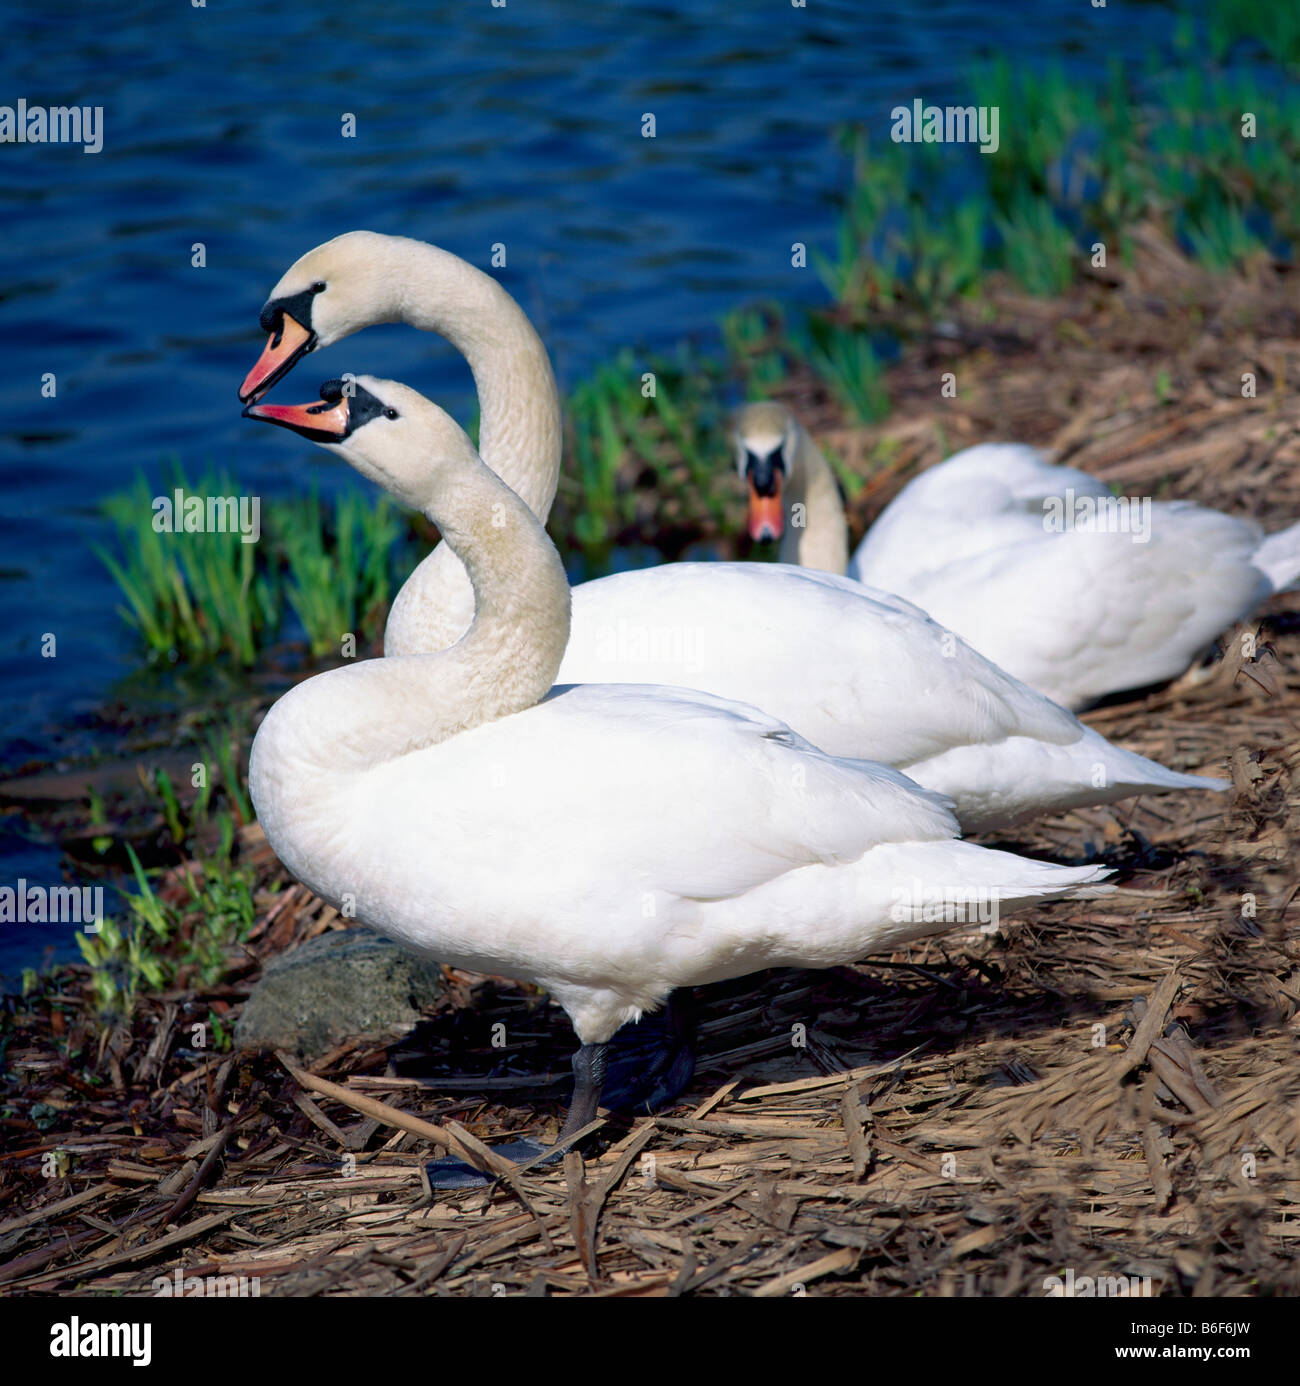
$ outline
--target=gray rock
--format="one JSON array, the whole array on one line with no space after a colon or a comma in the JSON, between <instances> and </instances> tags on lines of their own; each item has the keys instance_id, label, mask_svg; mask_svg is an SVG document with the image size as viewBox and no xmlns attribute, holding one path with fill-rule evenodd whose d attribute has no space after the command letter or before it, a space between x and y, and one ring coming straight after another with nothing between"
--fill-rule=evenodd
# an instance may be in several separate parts
<instances>
[{"instance_id":1,"label":"gray rock","mask_svg":"<svg viewBox=\"0 0 1300 1386\"><path fill-rule=\"evenodd\" d=\"M445 994L446 985L438 965L413 955L370 929L354 928L326 933L270 961L246 1002L235 1028L234 1042L237 1049L284 1049L309 1061L344 1041L359 1038L385 1040L400 1038Z\"/></svg>"}]
</instances>

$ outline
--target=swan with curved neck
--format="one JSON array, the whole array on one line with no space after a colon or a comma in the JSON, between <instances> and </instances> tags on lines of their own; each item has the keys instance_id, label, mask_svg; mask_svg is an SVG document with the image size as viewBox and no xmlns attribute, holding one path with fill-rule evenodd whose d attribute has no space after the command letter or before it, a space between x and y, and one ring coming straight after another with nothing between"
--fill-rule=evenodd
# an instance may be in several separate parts
<instances>
[{"instance_id":1,"label":"swan with curved neck","mask_svg":"<svg viewBox=\"0 0 1300 1386\"><path fill-rule=\"evenodd\" d=\"M290 871L323 898L408 946L450 964L539 983L566 1009L581 1043L566 1136L587 1123L596 1110L605 1044L621 1025L662 1004L670 991L778 966L833 966L970 920L959 907L995 902L1002 911L1065 895L1109 872L1052 866L962 842L947 802L886 767L827 756L763 712L680 688L609 685L552 688L569 632L569 589L559 557L532 511L482 462L456 423L417 393L393 382L362 376L322 386L320 401L303 406L252 405L245 414L298 431L432 519L467 569L476 605L470 628L451 648L435 653L386 657L328 671L297 685L273 706L256 734L250 758L249 790L270 844Z\"/></svg>"},{"instance_id":2,"label":"swan with curved neck","mask_svg":"<svg viewBox=\"0 0 1300 1386\"><path fill-rule=\"evenodd\" d=\"M270 335L265 349L240 388L241 401L257 401L308 353L328 346L369 325L399 321L446 338L465 357L473 376L480 404L479 450L483 459L544 522L554 499L561 467L562 429L559 398L546 348L510 295L493 279L445 250L413 239L363 231L342 234L301 257L275 287L261 313L260 324ZM452 644L468 626L473 613L472 589L464 569L450 546L441 543L425 558L401 589L390 613L385 634L385 653L395 654L437 650Z\"/></svg>"},{"instance_id":3,"label":"swan with curved neck","mask_svg":"<svg viewBox=\"0 0 1300 1386\"><path fill-rule=\"evenodd\" d=\"M737 465L750 487L750 531L755 538L780 539L780 560L850 576L869 588L887 589L915 603L1004 669L1066 707L1079 708L1106 695L1177 677L1225 631L1266 598L1300 580L1300 524L1268 536L1255 523L1185 502L1117 500L1104 483L1077 469L1053 465L1035 448L1013 443L972 446L912 479L882 512L850 559L844 507L827 461L789 407L766 401L737 409L731 425ZM1119 517L1112 526L1089 519L1108 510ZM772 493L787 500L773 511Z\"/></svg>"},{"instance_id":4,"label":"swan with curved neck","mask_svg":"<svg viewBox=\"0 0 1300 1386\"><path fill-rule=\"evenodd\" d=\"M836 576L771 565L680 563L604 577L575 588L571 639L558 675L560 682L678 684L759 706L832 754L882 761L953 799L965 832L997 829L1038 813L1109 802L1145 792L1224 788L1224 782L1175 772L1114 745L989 662L907 602ZM452 254L421 242L361 231L339 236L301 257L276 285L261 315L270 340L240 394L258 398L310 350L329 345L372 323L398 320L440 334L466 355L480 393L482 459L544 520L556 490L561 459L560 402L545 349L518 305L494 280ZM450 545L440 544L419 566L394 601L385 636L386 655L424 653L447 648L469 625L473 611L471 585ZM822 502L816 484L805 495L810 507Z\"/></svg>"}]
</instances>

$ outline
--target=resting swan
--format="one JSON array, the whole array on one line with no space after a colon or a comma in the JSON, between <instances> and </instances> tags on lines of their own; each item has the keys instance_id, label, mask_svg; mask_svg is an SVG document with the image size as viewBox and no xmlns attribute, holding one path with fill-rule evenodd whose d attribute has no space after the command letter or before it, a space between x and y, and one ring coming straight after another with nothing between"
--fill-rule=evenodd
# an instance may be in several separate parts
<instances>
[{"instance_id":1,"label":"resting swan","mask_svg":"<svg viewBox=\"0 0 1300 1386\"><path fill-rule=\"evenodd\" d=\"M832 472L816 444L787 407L766 401L737 409L731 424L738 468L751 485L750 532L756 538L780 538L780 561L847 575L872 588L884 588L914 602L1005 670L1064 706L1078 709L1105 695L1177 677L1225 631L1265 599L1300 579L1300 524L1266 537L1255 523L1185 502L1142 502L1142 509L1119 511L1107 485L1079 470L1050 464L1036 448L1015 444L984 444L966 449L911 480L878 518L850 559L845 514ZM1128 531L1086 527L1100 504L1129 525ZM794 512L802 524L785 523Z\"/></svg>"},{"instance_id":2,"label":"resting swan","mask_svg":"<svg viewBox=\"0 0 1300 1386\"><path fill-rule=\"evenodd\" d=\"M772 565L683 563L630 572L582 584L573 593L573 632L558 678L565 683L620 682L678 684L761 707L830 754L880 761L951 797L966 832L1001 828L1034 814L1108 802L1146 792L1227 787L1223 781L1180 774L1117 747L990 663L907 602L843 578ZM353 231L308 252L281 278L261 314L270 341L241 388L241 399L258 398L305 354L373 323L400 320L447 337L467 358L479 391L482 458L544 521L554 497L561 465L560 402L547 354L526 316L497 282L450 253L418 241ZM421 563L394 601L384 640L388 655L446 649L467 629L474 609L471 585L451 546L442 543Z\"/></svg>"},{"instance_id":3,"label":"resting swan","mask_svg":"<svg viewBox=\"0 0 1300 1386\"><path fill-rule=\"evenodd\" d=\"M467 633L443 652L385 657L324 672L294 687L271 708L256 734L250 757L249 790L269 842L288 870L326 900L418 952L457 966L539 983L563 1006L577 1032L576 1089L561 1139L581 1129L596 1113L607 1041L624 1024L661 1005L670 991L775 967L840 965L972 919L961 903L999 901L1002 911L1060 897L1110 873L1099 867L1056 867L961 841L947 802L885 766L828 756L763 712L690 690L624 684L552 688L569 634L570 592L560 557L532 512L480 459L460 428L436 406L402 384L362 376L322 386L320 401L304 406L253 405L245 414L295 430L326 448L433 521L469 572L476 610Z\"/></svg>"}]
</instances>

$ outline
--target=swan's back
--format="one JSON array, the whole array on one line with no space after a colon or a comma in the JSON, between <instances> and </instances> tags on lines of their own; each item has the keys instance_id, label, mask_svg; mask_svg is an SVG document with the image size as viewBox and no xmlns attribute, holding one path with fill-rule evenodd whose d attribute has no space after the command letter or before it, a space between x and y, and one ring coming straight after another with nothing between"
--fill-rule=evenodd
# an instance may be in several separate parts
<instances>
[{"instance_id":1,"label":"swan's back","mask_svg":"<svg viewBox=\"0 0 1300 1386\"><path fill-rule=\"evenodd\" d=\"M1022 444L989 443L968 448L913 478L875 521L850 560L848 574L865 584L908 593L912 582L979 554L1036 541L1044 535L1044 501L1071 491L1077 496L1109 496L1107 486L1079 470L1050 464L1038 449Z\"/></svg>"},{"instance_id":2,"label":"swan's back","mask_svg":"<svg viewBox=\"0 0 1300 1386\"><path fill-rule=\"evenodd\" d=\"M365 790L368 809L397 838L437 821L439 852L462 882L468 864L479 859L492 874L506 851L513 881L494 881L508 895L518 883L520 910L541 895L572 906L630 881L683 899L708 900L744 894L801 865L852 861L882 841L946 841L959 831L949 803L886 766L828 756L761 711L691 691L673 688L589 684L557 687L537 706L374 769Z\"/></svg>"},{"instance_id":3,"label":"swan's back","mask_svg":"<svg viewBox=\"0 0 1300 1386\"><path fill-rule=\"evenodd\" d=\"M1017 734L1065 744L1081 734L1076 719L1001 671L901 596L867 589L841 576L776 564L680 563L615 575L575 588L573 632L558 678L562 682L654 682L702 689L720 697L758 705L830 753L908 767L960 745L994 743Z\"/></svg>"},{"instance_id":4,"label":"swan's back","mask_svg":"<svg viewBox=\"0 0 1300 1386\"><path fill-rule=\"evenodd\" d=\"M1153 506L1150 542L1138 545L1127 534L1067 532L1035 546L983 556L957 572L940 572L916 582L916 596L931 603L938 619L950 621L993 658L1007 661L1025 679L1068 706L1076 706L1118 689L1138 687L1177 676L1225 629L1273 590L1267 578L1251 561L1260 535L1251 523L1178 501Z\"/></svg>"},{"instance_id":5,"label":"swan's back","mask_svg":"<svg viewBox=\"0 0 1300 1386\"><path fill-rule=\"evenodd\" d=\"M669 986L744 973L799 954L817 966L828 949L849 958L869 943L872 926L888 908L889 871L870 868L871 854L884 843L939 855L941 867L959 829L946 799L919 788L890 768L828 757L762 713L680 690L588 685L560 689L534 707L374 768L332 810L353 827L330 866L334 894L350 887L363 921L446 962L560 986L611 987L649 1007ZM908 870L930 875L920 858Z\"/></svg>"},{"instance_id":6,"label":"swan's back","mask_svg":"<svg viewBox=\"0 0 1300 1386\"><path fill-rule=\"evenodd\" d=\"M969 449L913 480L872 527L854 559L862 580L897 590L1007 671L1067 707L1079 707L1112 692L1177 677L1224 630L1272 592L1274 584L1255 560L1264 536L1255 523L1185 502L1133 501L1125 529L1074 527L1056 521L1072 514L1069 499L1112 497L1107 486L1074 469L1049 465L1034 449L1014 445L987 445ZM1063 509L1052 513L1044 502L1062 500Z\"/></svg>"},{"instance_id":7,"label":"swan's back","mask_svg":"<svg viewBox=\"0 0 1300 1386\"><path fill-rule=\"evenodd\" d=\"M357 918L446 963L541 982L566 1006L582 1039L593 1043L662 1000L669 990L784 965L832 966L951 926L951 919L897 915L897 903L922 891L967 891L1013 903L1053 897L1106 872L1048 866L961 842L948 802L885 767L826 756L764 713L683 690L590 685L557 689L539 705L373 768L323 810L340 824L331 859L299 873L330 900L352 891Z\"/></svg>"}]
</instances>

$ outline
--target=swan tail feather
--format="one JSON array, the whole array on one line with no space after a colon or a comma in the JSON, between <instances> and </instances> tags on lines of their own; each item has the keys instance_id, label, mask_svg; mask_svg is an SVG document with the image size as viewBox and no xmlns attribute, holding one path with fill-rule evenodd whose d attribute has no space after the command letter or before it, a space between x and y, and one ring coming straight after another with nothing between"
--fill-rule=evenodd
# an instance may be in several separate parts
<instances>
[{"instance_id":1,"label":"swan tail feather","mask_svg":"<svg viewBox=\"0 0 1300 1386\"><path fill-rule=\"evenodd\" d=\"M929 789L952 793L958 802L958 815L964 834L995 830L1032 817L1114 802L1139 795L1194 790L1224 791L1231 786L1228 780L1179 772L1110 742L1094 729L1079 724L1080 735L1072 744L1062 745L1021 737L979 747L960 747L906 771Z\"/></svg>"},{"instance_id":2,"label":"swan tail feather","mask_svg":"<svg viewBox=\"0 0 1300 1386\"><path fill-rule=\"evenodd\" d=\"M1267 536L1256 551L1253 559L1254 565L1263 571L1272 583L1274 591L1279 592L1300 588L1300 523Z\"/></svg>"},{"instance_id":3,"label":"swan tail feather","mask_svg":"<svg viewBox=\"0 0 1300 1386\"><path fill-rule=\"evenodd\" d=\"M1038 861L1012 853L963 842L958 844L968 856L965 865L972 883L993 886L1001 890L1003 905L1072 897L1083 887L1092 887L1114 874L1110 868L1095 864L1073 867Z\"/></svg>"},{"instance_id":4,"label":"swan tail feather","mask_svg":"<svg viewBox=\"0 0 1300 1386\"><path fill-rule=\"evenodd\" d=\"M1142 794L1186 790L1225 791L1231 787L1230 780L1175 771L1156 761L1114 744L1089 727L1084 740L1078 744L1077 753L1080 770L1086 773L1097 790L1092 803L1110 802Z\"/></svg>"},{"instance_id":5,"label":"swan tail feather","mask_svg":"<svg viewBox=\"0 0 1300 1386\"><path fill-rule=\"evenodd\" d=\"M1231 788L1231 781L1223 778L1179 772L1134 753L1129 753L1134 764L1127 764L1118 768L1118 775L1110 782L1118 798L1125 798L1145 793L1184 790L1203 790L1224 792Z\"/></svg>"},{"instance_id":6,"label":"swan tail feather","mask_svg":"<svg viewBox=\"0 0 1300 1386\"><path fill-rule=\"evenodd\" d=\"M1077 897L1092 898L1113 892L1113 887L1098 884L1114 873L1101 865L1067 867L1039 861L960 840L952 840L941 858L927 857L924 871L913 876L909 887L895 889L896 918L939 921L942 916L948 924L967 922L990 923L1002 914L1052 900Z\"/></svg>"}]
</instances>

